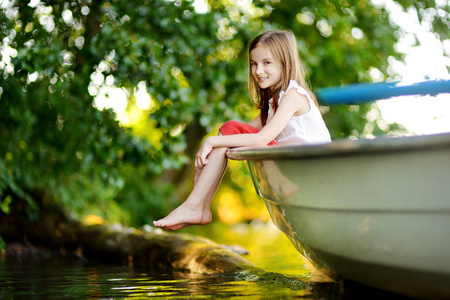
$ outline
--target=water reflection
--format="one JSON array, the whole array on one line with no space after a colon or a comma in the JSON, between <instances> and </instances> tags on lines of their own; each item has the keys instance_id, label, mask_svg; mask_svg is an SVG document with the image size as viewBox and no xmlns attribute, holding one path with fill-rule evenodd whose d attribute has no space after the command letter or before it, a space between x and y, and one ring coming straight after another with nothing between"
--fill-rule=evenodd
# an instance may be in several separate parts
<instances>
[{"instance_id":1,"label":"water reflection","mask_svg":"<svg viewBox=\"0 0 450 300\"><path fill-rule=\"evenodd\" d=\"M98 265L73 259L54 259L50 260L20 259L0 261L0 299L78 299L82 298L99 299L141 298L174 299L193 298L197 299L224 298L224 297L262 299L269 293L277 298L292 297L308 294L310 292L300 289L296 290L279 283L264 282L231 276L196 275L188 273L152 274L142 269L125 267Z\"/></svg>"}]
</instances>

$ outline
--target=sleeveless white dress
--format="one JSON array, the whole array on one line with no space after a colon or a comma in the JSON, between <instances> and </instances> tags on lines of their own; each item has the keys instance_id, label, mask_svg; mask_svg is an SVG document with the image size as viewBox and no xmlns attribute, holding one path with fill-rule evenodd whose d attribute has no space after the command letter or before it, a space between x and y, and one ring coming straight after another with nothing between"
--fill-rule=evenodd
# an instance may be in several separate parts
<instances>
[{"instance_id":1,"label":"sleeveless white dress","mask_svg":"<svg viewBox=\"0 0 450 300\"><path fill-rule=\"evenodd\" d=\"M279 104L282 98L290 89L295 88L298 93L306 96L309 101L310 110L305 114L298 116L293 116L280 134L274 140L279 144L322 144L331 142L331 137L320 112L314 101L311 97L309 93L294 80L290 80L287 90L281 92L278 101ZM272 107L273 98L269 102L269 108L267 121L268 123L275 113Z\"/></svg>"}]
</instances>

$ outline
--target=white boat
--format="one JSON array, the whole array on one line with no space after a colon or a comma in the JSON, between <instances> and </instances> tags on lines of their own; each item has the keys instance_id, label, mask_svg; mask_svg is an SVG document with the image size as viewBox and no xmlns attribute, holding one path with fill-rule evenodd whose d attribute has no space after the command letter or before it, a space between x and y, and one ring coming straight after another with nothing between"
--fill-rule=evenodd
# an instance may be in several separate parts
<instances>
[{"instance_id":1,"label":"white boat","mask_svg":"<svg viewBox=\"0 0 450 300\"><path fill-rule=\"evenodd\" d=\"M372 140L336 141L329 144L304 146L270 146L258 148L240 148L230 149L227 154L230 159L247 160L257 193L264 199L273 221L278 228L286 234L298 251L327 276L334 278L340 277L389 291L425 298L450 298L450 134L395 138L380 138Z\"/></svg>"}]
</instances>

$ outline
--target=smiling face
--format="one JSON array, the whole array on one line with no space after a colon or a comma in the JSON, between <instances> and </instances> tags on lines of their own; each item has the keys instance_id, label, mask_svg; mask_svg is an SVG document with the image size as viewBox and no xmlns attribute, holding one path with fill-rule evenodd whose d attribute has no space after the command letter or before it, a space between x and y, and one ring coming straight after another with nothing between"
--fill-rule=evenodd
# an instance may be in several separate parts
<instances>
[{"instance_id":1,"label":"smiling face","mask_svg":"<svg viewBox=\"0 0 450 300\"><path fill-rule=\"evenodd\" d=\"M251 73L253 77L256 81L261 89L271 89L275 87L280 83L282 76L282 72L280 62L276 61L271 52L266 47L262 46L258 46L250 51L250 59Z\"/></svg>"}]
</instances>

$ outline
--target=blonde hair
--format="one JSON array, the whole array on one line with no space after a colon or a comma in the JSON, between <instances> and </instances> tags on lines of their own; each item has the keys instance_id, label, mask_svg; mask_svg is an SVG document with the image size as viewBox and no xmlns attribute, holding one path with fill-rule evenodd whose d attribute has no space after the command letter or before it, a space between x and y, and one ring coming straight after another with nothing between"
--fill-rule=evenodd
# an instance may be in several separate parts
<instances>
[{"instance_id":1,"label":"blonde hair","mask_svg":"<svg viewBox=\"0 0 450 300\"><path fill-rule=\"evenodd\" d=\"M273 108L276 112L280 92L287 89L290 80L296 80L301 86L307 90L315 101L317 106L317 101L314 94L309 89L305 79L304 69L301 64L295 37L292 32L285 30L272 30L259 35L251 41L248 48L249 64L249 68L251 71L250 58L250 52L257 47L261 46L270 51L274 58L280 64L282 69L280 82L276 86L271 89L261 89L250 71L249 74L249 91L251 99L261 111L261 122L263 126L266 125L269 107L269 100L273 97Z\"/></svg>"}]
</instances>

